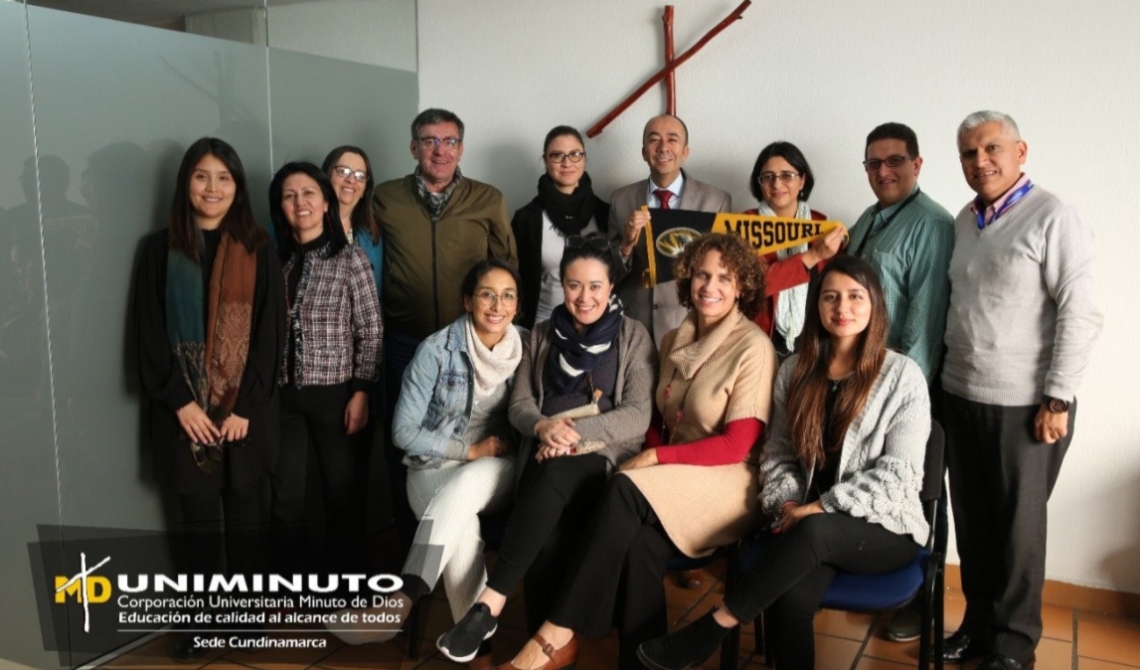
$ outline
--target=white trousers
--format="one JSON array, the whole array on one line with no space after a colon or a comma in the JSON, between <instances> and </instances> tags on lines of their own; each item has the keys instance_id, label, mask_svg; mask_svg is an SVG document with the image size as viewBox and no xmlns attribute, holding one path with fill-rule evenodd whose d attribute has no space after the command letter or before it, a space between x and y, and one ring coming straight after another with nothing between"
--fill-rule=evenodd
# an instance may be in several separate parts
<instances>
[{"instance_id":1,"label":"white trousers","mask_svg":"<svg viewBox=\"0 0 1140 670\"><path fill-rule=\"evenodd\" d=\"M405 563L402 574L419 575L432 590L441 576L454 620L458 622L472 606L485 585L487 577L478 513L503 511L508 507L514 480L514 456L481 458L471 462L449 462L436 469L409 470L407 478L408 499L412 510L420 520L410 553Z\"/></svg>"}]
</instances>

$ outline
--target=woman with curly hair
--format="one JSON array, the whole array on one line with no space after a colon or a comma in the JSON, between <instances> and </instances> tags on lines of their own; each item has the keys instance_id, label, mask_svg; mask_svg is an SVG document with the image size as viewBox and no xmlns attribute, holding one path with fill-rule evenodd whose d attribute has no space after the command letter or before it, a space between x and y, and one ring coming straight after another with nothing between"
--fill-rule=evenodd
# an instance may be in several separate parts
<instances>
[{"instance_id":1,"label":"woman with curly hair","mask_svg":"<svg viewBox=\"0 0 1140 670\"><path fill-rule=\"evenodd\" d=\"M690 310L680 326L664 337L660 353L660 374L655 396L655 418L647 432L644 450L623 463L604 495L549 618L506 668L566 669L576 664L578 645L575 633L604 638L615 623L620 628L619 668L639 668L635 650L641 642L664 635L668 625L663 584L666 559L677 551L691 557L701 557L744 536L756 523L759 487L755 465L746 462L768 419L777 360L772 342L753 322L765 296L762 272L754 254L739 237L707 233L688 245L678 260L675 272L679 300ZM495 626L477 629L489 635Z\"/></svg>"}]
</instances>

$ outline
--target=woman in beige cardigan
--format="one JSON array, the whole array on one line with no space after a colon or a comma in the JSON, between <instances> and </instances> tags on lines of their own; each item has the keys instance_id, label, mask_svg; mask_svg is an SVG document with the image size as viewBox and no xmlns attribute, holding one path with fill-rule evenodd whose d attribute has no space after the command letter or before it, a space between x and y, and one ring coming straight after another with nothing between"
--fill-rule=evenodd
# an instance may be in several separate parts
<instances>
[{"instance_id":1,"label":"woman in beige cardigan","mask_svg":"<svg viewBox=\"0 0 1140 670\"><path fill-rule=\"evenodd\" d=\"M636 646L668 631L663 581L665 560L676 551L695 558L742 537L753 526L758 490L756 469L745 462L767 422L776 363L774 346L753 321L764 296L762 271L755 255L739 237L707 233L689 244L676 263L678 297L691 311L679 327L665 336L660 353L660 375L656 390L656 416L646 436L646 448L621 466L622 476L614 478L596 512L587 541L583 542L548 620L506 668L554 670L574 666L578 654L575 633L603 638L615 623L621 629L619 668L638 668Z\"/></svg>"}]
</instances>

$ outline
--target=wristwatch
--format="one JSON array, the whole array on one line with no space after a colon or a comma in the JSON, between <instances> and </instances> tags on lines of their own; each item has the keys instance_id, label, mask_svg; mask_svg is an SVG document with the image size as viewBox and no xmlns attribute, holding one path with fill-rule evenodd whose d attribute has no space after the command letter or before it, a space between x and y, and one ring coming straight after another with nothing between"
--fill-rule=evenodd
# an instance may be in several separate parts
<instances>
[{"instance_id":1,"label":"wristwatch","mask_svg":"<svg viewBox=\"0 0 1140 670\"><path fill-rule=\"evenodd\" d=\"M1070 402L1053 397L1045 396L1043 404L1050 413L1063 413L1068 411L1070 407Z\"/></svg>"}]
</instances>

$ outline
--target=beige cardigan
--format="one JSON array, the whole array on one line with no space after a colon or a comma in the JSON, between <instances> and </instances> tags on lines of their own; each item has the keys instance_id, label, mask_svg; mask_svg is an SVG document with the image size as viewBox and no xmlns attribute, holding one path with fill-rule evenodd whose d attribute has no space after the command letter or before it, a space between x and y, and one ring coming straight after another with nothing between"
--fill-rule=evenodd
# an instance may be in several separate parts
<instances>
[{"instance_id":1,"label":"beige cardigan","mask_svg":"<svg viewBox=\"0 0 1140 670\"><path fill-rule=\"evenodd\" d=\"M673 443L684 443L721 433L728 422L750 418L768 422L777 363L775 348L762 330L737 310L705 337L696 340L695 314L690 313L678 328L664 337L661 350L661 372L655 402L666 422ZM696 558L742 537L759 522L758 505L759 487L755 463L744 462L718 466L664 464L626 472L652 506L671 540L684 554ZM679 422L676 415L683 398L686 406ZM663 395L672 381L668 403Z\"/></svg>"}]
</instances>

